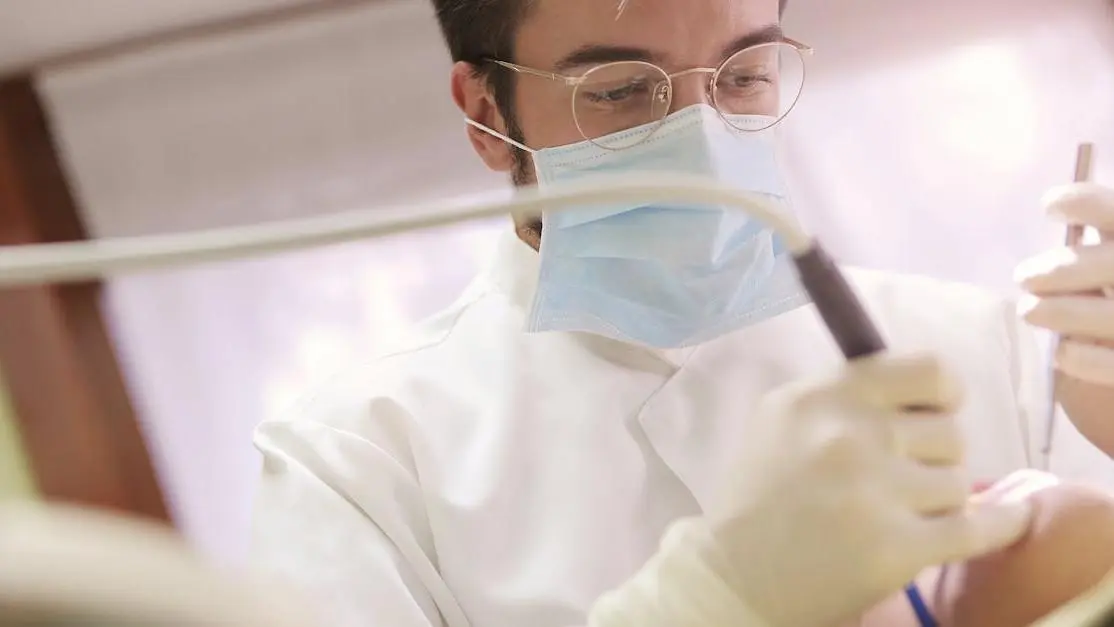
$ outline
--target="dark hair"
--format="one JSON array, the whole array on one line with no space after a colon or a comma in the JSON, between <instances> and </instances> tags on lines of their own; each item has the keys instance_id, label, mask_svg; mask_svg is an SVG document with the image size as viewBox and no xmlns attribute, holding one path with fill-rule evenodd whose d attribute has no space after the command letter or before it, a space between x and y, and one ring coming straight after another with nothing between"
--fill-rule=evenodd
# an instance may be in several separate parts
<instances>
[{"instance_id":1,"label":"dark hair","mask_svg":"<svg viewBox=\"0 0 1114 627\"><path fill-rule=\"evenodd\" d=\"M453 61L464 61L477 66L481 70L486 65L483 59L490 58L513 61L513 42L517 27L529 13L531 0L432 0L439 24ZM779 11L783 13L788 0L779 0Z\"/></svg>"},{"instance_id":2,"label":"dark hair","mask_svg":"<svg viewBox=\"0 0 1114 627\"><path fill-rule=\"evenodd\" d=\"M510 72L494 72L489 58L513 61L515 32L530 10L531 0L432 0L440 27L451 57L454 62L464 61L472 65L480 75L485 77L492 91L498 108L511 129L512 138L519 140L513 109L513 78Z\"/></svg>"},{"instance_id":3,"label":"dark hair","mask_svg":"<svg viewBox=\"0 0 1114 627\"><path fill-rule=\"evenodd\" d=\"M477 72L488 81L498 108L508 126L508 134L517 141L522 141L514 113L513 100L513 73L504 71L493 71L493 65L487 59L498 59L511 62L515 60L514 42L517 27L530 12L532 0L432 0L438 21L453 62L463 61L472 64ZM787 0L779 0L779 11L784 11Z\"/></svg>"}]
</instances>

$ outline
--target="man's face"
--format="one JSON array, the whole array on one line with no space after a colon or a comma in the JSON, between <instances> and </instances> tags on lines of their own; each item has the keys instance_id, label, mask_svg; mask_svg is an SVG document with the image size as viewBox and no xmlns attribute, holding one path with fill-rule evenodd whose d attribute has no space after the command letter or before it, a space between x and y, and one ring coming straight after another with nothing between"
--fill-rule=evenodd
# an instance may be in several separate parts
<instances>
[{"instance_id":1,"label":"man's face","mask_svg":"<svg viewBox=\"0 0 1114 627\"><path fill-rule=\"evenodd\" d=\"M636 60L652 62L670 73L696 67L716 67L737 50L769 39L779 21L778 0L629 0L621 15L618 11L618 0L526 0L533 6L516 33L514 62L527 67L577 77L594 66L607 61ZM480 88L464 89L454 84L458 103L471 118L518 137L525 145L537 149L580 142L584 139L576 126L571 107L572 89L560 81L522 74L515 75L514 125L510 127L492 107L469 101L484 97ZM511 171L517 184L535 183L530 155L478 131L472 134L472 142L485 162L495 170ZM708 100L708 74L693 74L675 80L671 112Z\"/></svg>"}]
</instances>

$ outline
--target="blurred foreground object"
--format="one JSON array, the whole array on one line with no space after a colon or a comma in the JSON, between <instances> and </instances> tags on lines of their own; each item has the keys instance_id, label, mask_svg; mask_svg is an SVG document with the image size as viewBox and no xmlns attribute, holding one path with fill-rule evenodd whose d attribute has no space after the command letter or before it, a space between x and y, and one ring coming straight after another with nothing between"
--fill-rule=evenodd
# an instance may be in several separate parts
<instances>
[{"instance_id":1,"label":"blurred foreground object","mask_svg":"<svg viewBox=\"0 0 1114 627\"><path fill-rule=\"evenodd\" d=\"M88 281L69 285L45 285L0 290L0 369L3 378L5 419L15 435L8 444L21 449L32 485L18 488L23 493L30 487L44 499L109 509L167 522L171 517L147 445L109 329L110 322L102 310L103 282ZM31 75L0 79L0 247L86 241L89 232L51 129L51 122Z\"/></svg>"},{"instance_id":2,"label":"blurred foreground object","mask_svg":"<svg viewBox=\"0 0 1114 627\"><path fill-rule=\"evenodd\" d=\"M1099 584L1086 594L1034 624L1034 627L1114 627L1114 571Z\"/></svg>"},{"instance_id":3,"label":"blurred foreground object","mask_svg":"<svg viewBox=\"0 0 1114 627\"><path fill-rule=\"evenodd\" d=\"M308 627L315 624L291 589L214 567L195 554L175 530L159 524L89 509L26 503L0 506L0 626L43 625L89 627L95 625L144 625L268 627Z\"/></svg>"}]
</instances>

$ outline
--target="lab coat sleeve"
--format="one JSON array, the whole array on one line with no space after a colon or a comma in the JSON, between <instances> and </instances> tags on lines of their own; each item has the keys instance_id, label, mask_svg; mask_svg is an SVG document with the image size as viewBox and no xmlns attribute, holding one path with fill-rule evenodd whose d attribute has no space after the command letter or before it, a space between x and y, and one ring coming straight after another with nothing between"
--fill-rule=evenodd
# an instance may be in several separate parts
<instances>
[{"instance_id":1,"label":"lab coat sleeve","mask_svg":"<svg viewBox=\"0 0 1114 627\"><path fill-rule=\"evenodd\" d=\"M304 588L321 616L319 624L337 627L383 625L393 627L426 627L460 624L460 610L438 575L419 485L407 451L406 413L390 400L339 401L333 400L307 404L314 411L290 420L265 423L257 430L255 441L265 460L255 504L252 557L255 566Z\"/></svg>"}]
</instances>

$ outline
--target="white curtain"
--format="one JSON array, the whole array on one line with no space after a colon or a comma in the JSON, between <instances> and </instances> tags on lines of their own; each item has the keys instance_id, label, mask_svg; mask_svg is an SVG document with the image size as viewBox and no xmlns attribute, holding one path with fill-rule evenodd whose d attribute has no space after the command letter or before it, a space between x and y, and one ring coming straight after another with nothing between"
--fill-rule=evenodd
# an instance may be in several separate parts
<instances>
[{"instance_id":1,"label":"white curtain","mask_svg":"<svg viewBox=\"0 0 1114 627\"><path fill-rule=\"evenodd\" d=\"M1026 255L1055 243L1059 235L1041 216L1038 203L1043 188L1070 179L1075 142L1087 139L1099 144L1098 179L1114 182L1114 40L1108 6L1100 0L1002 0L914 3L877 0L793 0L787 30L816 47L804 98L784 130L796 202L805 220L844 261L963 280L1009 290L1012 266ZM464 139L464 126L449 100L446 57L425 0L387 0L372 7L283 29L191 45L53 73L42 80L73 179L95 235L104 236L192 229L501 189L503 178L483 171ZM409 323L449 303L467 281L505 223L496 221L278 258L138 276L113 282L107 303L129 380L179 517L194 540L213 554L237 560L245 545L257 461L250 447L251 428L324 373L377 352Z\"/></svg>"}]
</instances>

